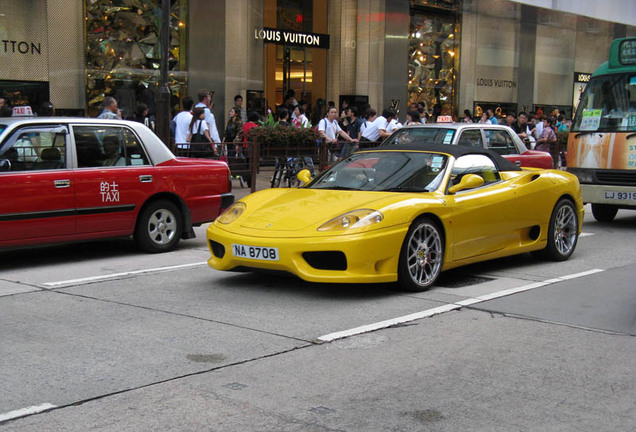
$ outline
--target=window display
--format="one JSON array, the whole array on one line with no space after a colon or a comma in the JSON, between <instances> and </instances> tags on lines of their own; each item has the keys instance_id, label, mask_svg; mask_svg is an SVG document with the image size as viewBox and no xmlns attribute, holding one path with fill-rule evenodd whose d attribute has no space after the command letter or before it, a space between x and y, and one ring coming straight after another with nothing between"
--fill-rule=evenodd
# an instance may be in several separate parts
<instances>
[{"instance_id":1,"label":"window display","mask_svg":"<svg viewBox=\"0 0 636 432\"><path fill-rule=\"evenodd\" d=\"M458 30L454 15L425 13L414 13L411 17L411 21L409 37L409 62L408 91L409 103L425 102L425 111L434 117L441 115L451 115L456 113L455 105L456 57L456 37Z\"/></svg>"},{"instance_id":2,"label":"window display","mask_svg":"<svg viewBox=\"0 0 636 432\"><path fill-rule=\"evenodd\" d=\"M138 103L147 104L152 115L156 114L156 100L158 96L158 88L161 53L160 39L161 35L161 0L86 0L87 97L88 113L92 117L98 114L104 97L113 96L117 99L123 118L133 117ZM187 0L171 0L169 79L173 108L178 109L178 102L184 93L187 80L186 45L186 35L185 28L187 8Z\"/></svg>"}]
</instances>

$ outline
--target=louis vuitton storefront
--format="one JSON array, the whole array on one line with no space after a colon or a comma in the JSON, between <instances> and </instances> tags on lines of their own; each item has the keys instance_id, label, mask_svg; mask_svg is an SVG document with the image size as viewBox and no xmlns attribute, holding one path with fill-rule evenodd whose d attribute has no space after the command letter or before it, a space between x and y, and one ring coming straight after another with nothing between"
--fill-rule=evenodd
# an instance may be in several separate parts
<instances>
[{"instance_id":1,"label":"louis vuitton storefront","mask_svg":"<svg viewBox=\"0 0 636 432\"><path fill-rule=\"evenodd\" d=\"M538 8L534 2L502 0L171 0L170 38L168 72L172 111L179 111L181 98L204 89L213 91L217 124L221 131L235 94L242 95L248 108L263 112L283 102L284 94L293 89L297 100L306 100L315 119L320 117L328 100L339 103L345 98L380 110L389 105L399 106L402 119L410 103L423 101L430 111L458 116L465 109L477 112L491 107L501 112L571 107L581 83L574 83L575 73L590 73L605 60L607 47L614 37L636 35L636 29L629 0L618 0L603 10L602 20L566 10L567 2L556 2L554 8ZM60 113L96 116L104 96L115 95L126 115L133 115L137 103L143 102L153 109L157 99L161 53L161 0L89 0L70 2L66 0L0 0L0 93L14 104L36 105L49 99Z\"/></svg>"}]
</instances>

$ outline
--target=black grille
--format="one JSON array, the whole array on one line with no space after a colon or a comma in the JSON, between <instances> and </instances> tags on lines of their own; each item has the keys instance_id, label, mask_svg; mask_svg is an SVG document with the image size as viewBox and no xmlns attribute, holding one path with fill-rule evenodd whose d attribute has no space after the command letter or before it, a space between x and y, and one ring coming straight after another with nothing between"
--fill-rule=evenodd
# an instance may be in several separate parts
<instances>
[{"instance_id":1,"label":"black grille","mask_svg":"<svg viewBox=\"0 0 636 432\"><path fill-rule=\"evenodd\" d=\"M596 170L595 174L598 182L607 184L618 185L626 185L631 186L636 184L636 170L632 171L624 170Z\"/></svg>"},{"instance_id":2,"label":"black grille","mask_svg":"<svg viewBox=\"0 0 636 432\"><path fill-rule=\"evenodd\" d=\"M342 271L347 269L347 262L345 254L339 251L321 251L319 252L304 252L303 257L311 267L321 270L338 270Z\"/></svg>"},{"instance_id":3,"label":"black grille","mask_svg":"<svg viewBox=\"0 0 636 432\"><path fill-rule=\"evenodd\" d=\"M221 244L212 240L209 240L210 246L213 254L218 258L223 258L225 253L225 247Z\"/></svg>"}]
</instances>

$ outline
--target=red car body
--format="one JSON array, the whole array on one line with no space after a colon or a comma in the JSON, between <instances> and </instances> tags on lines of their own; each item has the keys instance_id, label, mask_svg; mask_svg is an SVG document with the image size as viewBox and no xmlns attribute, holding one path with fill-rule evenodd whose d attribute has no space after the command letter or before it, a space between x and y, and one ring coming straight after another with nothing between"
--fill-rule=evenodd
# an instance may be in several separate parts
<instances>
[{"instance_id":1,"label":"red car body","mask_svg":"<svg viewBox=\"0 0 636 432\"><path fill-rule=\"evenodd\" d=\"M212 221L233 202L229 167L221 161L175 157L150 129L137 122L71 118L24 118L0 121L0 244L2 248L134 235L140 247L148 252L162 252L173 249L181 238L194 237L193 226ZM109 139L118 150L107 155Z\"/></svg>"}]
</instances>

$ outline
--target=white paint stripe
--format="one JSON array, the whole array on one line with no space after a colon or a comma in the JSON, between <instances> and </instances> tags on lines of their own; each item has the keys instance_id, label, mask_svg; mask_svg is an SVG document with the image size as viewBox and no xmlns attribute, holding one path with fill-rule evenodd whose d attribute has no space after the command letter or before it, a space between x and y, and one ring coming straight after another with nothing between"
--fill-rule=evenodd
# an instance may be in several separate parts
<instances>
[{"instance_id":1,"label":"white paint stripe","mask_svg":"<svg viewBox=\"0 0 636 432\"><path fill-rule=\"evenodd\" d=\"M41 285L47 288L58 288L64 286L69 286L115 279L134 275L156 273L177 270L199 266L206 265L208 261L195 263L178 265L140 270L104 275L61 281L43 283Z\"/></svg>"},{"instance_id":2,"label":"white paint stripe","mask_svg":"<svg viewBox=\"0 0 636 432\"><path fill-rule=\"evenodd\" d=\"M9 412L4 414L0 414L0 423L5 421L14 419L30 415L39 413L50 410L56 408L56 406L49 403L45 403L37 406L33 406Z\"/></svg>"},{"instance_id":3,"label":"white paint stripe","mask_svg":"<svg viewBox=\"0 0 636 432\"><path fill-rule=\"evenodd\" d=\"M592 236L596 234L594 233L588 233L584 232L580 234L579 237L583 237Z\"/></svg>"},{"instance_id":4,"label":"white paint stripe","mask_svg":"<svg viewBox=\"0 0 636 432\"><path fill-rule=\"evenodd\" d=\"M456 304L448 304L443 306L412 314L384 321L334 333L319 337L318 340L326 342L330 342L334 340L381 329L415 320L432 316L438 314L461 308L461 306Z\"/></svg>"},{"instance_id":5,"label":"white paint stripe","mask_svg":"<svg viewBox=\"0 0 636 432\"><path fill-rule=\"evenodd\" d=\"M604 271L601 269L593 269L588 271L564 276L505 290L495 292L474 298L467 299L453 303L400 317L358 327L352 329L328 334L317 338L317 340L328 342L360 334L378 330L400 324L432 316L490 300L546 286L555 283L573 279Z\"/></svg>"}]
</instances>

